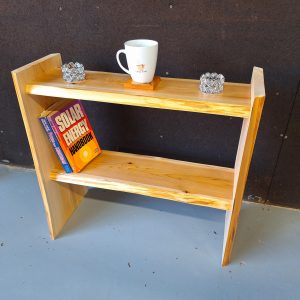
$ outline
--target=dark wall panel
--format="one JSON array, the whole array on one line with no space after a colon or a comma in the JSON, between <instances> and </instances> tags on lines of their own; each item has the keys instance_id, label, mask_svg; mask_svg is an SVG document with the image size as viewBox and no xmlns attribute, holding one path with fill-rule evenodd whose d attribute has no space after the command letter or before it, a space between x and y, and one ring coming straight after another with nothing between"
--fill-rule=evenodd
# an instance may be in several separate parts
<instances>
[{"instance_id":1,"label":"dark wall panel","mask_svg":"<svg viewBox=\"0 0 300 300\"><path fill-rule=\"evenodd\" d=\"M271 203L296 208L300 208L300 199L299 195L300 187L300 115L300 89L299 89L296 97L287 129L283 137L283 142L279 157L272 181L268 199Z\"/></svg>"},{"instance_id":2,"label":"dark wall panel","mask_svg":"<svg viewBox=\"0 0 300 300\"><path fill-rule=\"evenodd\" d=\"M253 65L263 67L265 71L267 98L249 177L246 194L266 198L270 182L282 140L280 136L287 124L293 97L296 92L299 75L299 39L297 39L299 26L299 1L255 1L148 1L55 1L8 1L0 0L0 47L1 51L0 64L0 107L2 114L0 114L0 160L7 160L14 164L33 165L10 75L11 70L52 52L61 52L64 61L77 60L83 63L87 69L117 72L121 72L115 60L115 52L121 48L124 41L135 38L150 38L159 41L159 55L157 73L162 76L193 78L199 78L202 72L216 71L224 74L227 81L242 82L249 82ZM237 119L199 114L129 107L107 104L85 103L89 116L102 145L106 148L140 153L144 153L208 163L233 166L241 122Z\"/></svg>"}]
</instances>

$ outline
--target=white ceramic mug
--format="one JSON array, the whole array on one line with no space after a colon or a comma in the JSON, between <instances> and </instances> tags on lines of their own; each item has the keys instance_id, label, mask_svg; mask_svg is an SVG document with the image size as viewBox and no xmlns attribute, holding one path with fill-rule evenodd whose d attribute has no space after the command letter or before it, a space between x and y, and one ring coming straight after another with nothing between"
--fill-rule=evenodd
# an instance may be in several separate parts
<instances>
[{"instance_id":1,"label":"white ceramic mug","mask_svg":"<svg viewBox=\"0 0 300 300\"><path fill-rule=\"evenodd\" d=\"M119 50L116 55L117 61L122 70L129 74L131 76L132 80L138 83L148 83L152 81L154 76L156 67L158 51L158 42L156 41L144 39L139 39L135 40L131 40L124 43L125 49ZM119 57L120 53L125 53L127 59L128 69L122 66Z\"/></svg>"}]
</instances>

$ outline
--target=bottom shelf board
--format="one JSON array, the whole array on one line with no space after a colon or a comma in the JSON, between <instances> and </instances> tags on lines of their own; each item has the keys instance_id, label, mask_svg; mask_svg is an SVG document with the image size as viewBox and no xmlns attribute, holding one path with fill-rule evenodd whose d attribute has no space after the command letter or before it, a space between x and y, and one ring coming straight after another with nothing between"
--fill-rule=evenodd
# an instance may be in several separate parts
<instances>
[{"instance_id":1,"label":"bottom shelf board","mask_svg":"<svg viewBox=\"0 0 300 300\"><path fill-rule=\"evenodd\" d=\"M103 151L100 155L91 162L79 173L66 174L62 169L53 169L49 177L56 181L86 186L120 191L139 194L154 197L177 201L197 205L206 206L224 210L231 210L233 186L234 169L188 162L157 157L140 155L110 151Z\"/></svg>"}]
</instances>

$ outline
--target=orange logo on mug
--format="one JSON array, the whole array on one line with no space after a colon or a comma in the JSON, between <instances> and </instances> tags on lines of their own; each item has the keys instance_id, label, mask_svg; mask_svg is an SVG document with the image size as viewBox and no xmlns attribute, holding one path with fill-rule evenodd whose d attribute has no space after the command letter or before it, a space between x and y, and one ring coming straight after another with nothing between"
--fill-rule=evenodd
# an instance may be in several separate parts
<instances>
[{"instance_id":1,"label":"orange logo on mug","mask_svg":"<svg viewBox=\"0 0 300 300\"><path fill-rule=\"evenodd\" d=\"M137 72L142 72L140 73L145 72L147 71L144 70L145 66L144 64L138 64L140 65L136 65L137 69Z\"/></svg>"}]
</instances>

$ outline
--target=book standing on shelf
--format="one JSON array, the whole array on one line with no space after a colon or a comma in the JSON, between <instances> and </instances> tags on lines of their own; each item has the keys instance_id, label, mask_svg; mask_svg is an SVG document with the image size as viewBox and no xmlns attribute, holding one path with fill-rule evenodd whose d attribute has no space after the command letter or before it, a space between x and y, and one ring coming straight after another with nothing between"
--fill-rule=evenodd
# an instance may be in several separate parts
<instances>
[{"instance_id":1,"label":"book standing on shelf","mask_svg":"<svg viewBox=\"0 0 300 300\"><path fill-rule=\"evenodd\" d=\"M49 107L46 111L42 113L40 119L49 138L59 158L66 173L81 171L91 160L101 153L101 150L90 124L82 104L79 100L66 100L64 101L60 101Z\"/></svg>"}]
</instances>

